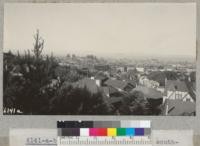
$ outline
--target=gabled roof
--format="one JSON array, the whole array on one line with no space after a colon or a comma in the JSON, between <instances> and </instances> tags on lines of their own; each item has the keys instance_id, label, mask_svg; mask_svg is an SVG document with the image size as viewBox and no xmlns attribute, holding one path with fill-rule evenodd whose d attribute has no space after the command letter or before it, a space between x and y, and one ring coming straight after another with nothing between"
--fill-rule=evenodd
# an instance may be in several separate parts
<instances>
[{"instance_id":1,"label":"gabled roof","mask_svg":"<svg viewBox=\"0 0 200 146\"><path fill-rule=\"evenodd\" d=\"M161 92L156 90L157 89L151 88L150 88L143 86L138 86L131 91L132 93L136 91L139 91L143 93L146 98L154 99L158 99L162 98L162 93Z\"/></svg>"},{"instance_id":2,"label":"gabled roof","mask_svg":"<svg viewBox=\"0 0 200 146\"><path fill-rule=\"evenodd\" d=\"M102 91L107 95L108 93L109 95L115 93L120 92L118 90L110 86L106 87L108 86L104 87L101 87Z\"/></svg>"},{"instance_id":3,"label":"gabled roof","mask_svg":"<svg viewBox=\"0 0 200 146\"><path fill-rule=\"evenodd\" d=\"M136 78L136 73L131 73L131 71L126 72L128 73L123 73L120 75L120 79L123 80L130 80L128 79L132 78L132 80L136 80L137 76Z\"/></svg>"},{"instance_id":4,"label":"gabled roof","mask_svg":"<svg viewBox=\"0 0 200 146\"><path fill-rule=\"evenodd\" d=\"M124 80L128 79L128 77L127 73L123 72L125 73L123 73L120 75L120 79Z\"/></svg>"},{"instance_id":5,"label":"gabled roof","mask_svg":"<svg viewBox=\"0 0 200 146\"><path fill-rule=\"evenodd\" d=\"M194 101L196 101L196 84L193 82L191 82L187 81L186 83L188 90L189 95L191 96Z\"/></svg>"},{"instance_id":6,"label":"gabled roof","mask_svg":"<svg viewBox=\"0 0 200 146\"><path fill-rule=\"evenodd\" d=\"M138 73L137 69L135 68L133 69L128 70L128 74L130 74L134 75Z\"/></svg>"},{"instance_id":7,"label":"gabled roof","mask_svg":"<svg viewBox=\"0 0 200 146\"><path fill-rule=\"evenodd\" d=\"M109 104L112 104L122 102L123 98L124 97L112 97L107 99Z\"/></svg>"},{"instance_id":8,"label":"gabled roof","mask_svg":"<svg viewBox=\"0 0 200 146\"><path fill-rule=\"evenodd\" d=\"M105 80L109 78L104 74L101 72L100 72L95 75L95 79L100 80Z\"/></svg>"},{"instance_id":9,"label":"gabled roof","mask_svg":"<svg viewBox=\"0 0 200 146\"><path fill-rule=\"evenodd\" d=\"M187 114L191 115L195 113L196 109L196 104L193 102L186 101L176 100L171 100L167 99L165 104L165 108L168 104L168 115L170 116L174 116L187 115Z\"/></svg>"},{"instance_id":10,"label":"gabled roof","mask_svg":"<svg viewBox=\"0 0 200 146\"><path fill-rule=\"evenodd\" d=\"M192 87L195 91L196 89L196 82L193 82L192 85Z\"/></svg>"},{"instance_id":11,"label":"gabled roof","mask_svg":"<svg viewBox=\"0 0 200 146\"><path fill-rule=\"evenodd\" d=\"M124 81L116 80L112 80L110 79L106 81L105 84L105 85L114 87L115 88L124 89L128 84L128 82Z\"/></svg>"},{"instance_id":12,"label":"gabled roof","mask_svg":"<svg viewBox=\"0 0 200 146\"><path fill-rule=\"evenodd\" d=\"M132 86L136 87L137 84L136 81L132 80L127 80L127 83L131 85Z\"/></svg>"},{"instance_id":13,"label":"gabled roof","mask_svg":"<svg viewBox=\"0 0 200 146\"><path fill-rule=\"evenodd\" d=\"M175 91L188 92L188 89L186 83L184 81L174 80L167 80L165 87L165 90L168 91Z\"/></svg>"},{"instance_id":14,"label":"gabled roof","mask_svg":"<svg viewBox=\"0 0 200 146\"><path fill-rule=\"evenodd\" d=\"M81 88L85 88L86 87L90 92L94 94L97 93L98 93L99 89L95 82L96 81L89 78L85 78L81 80L80 80L72 85L75 87Z\"/></svg>"}]
</instances>

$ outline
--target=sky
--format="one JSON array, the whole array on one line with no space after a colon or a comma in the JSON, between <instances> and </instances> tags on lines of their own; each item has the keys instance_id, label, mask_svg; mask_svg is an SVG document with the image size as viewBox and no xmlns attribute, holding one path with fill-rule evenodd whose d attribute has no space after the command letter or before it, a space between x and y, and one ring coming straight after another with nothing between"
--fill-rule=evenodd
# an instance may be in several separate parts
<instances>
[{"instance_id":1,"label":"sky","mask_svg":"<svg viewBox=\"0 0 200 146\"><path fill-rule=\"evenodd\" d=\"M45 39L43 54L49 54L52 52L56 55L65 55L69 53L72 54L81 55L92 54L97 56L114 57L154 56L185 56L196 57L196 7L195 3L64 3L39 3L35 4L27 3L6 3L4 9L4 51L12 50L10 51L16 52L18 49L21 53L28 49L32 50L34 41L33 36L38 28L41 36Z\"/></svg>"}]
</instances>

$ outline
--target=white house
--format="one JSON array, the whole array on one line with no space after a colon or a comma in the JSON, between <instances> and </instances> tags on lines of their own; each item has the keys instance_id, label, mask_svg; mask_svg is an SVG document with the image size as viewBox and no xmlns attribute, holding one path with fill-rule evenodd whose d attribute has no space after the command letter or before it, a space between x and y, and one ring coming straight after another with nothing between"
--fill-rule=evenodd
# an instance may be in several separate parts
<instances>
[{"instance_id":1,"label":"white house","mask_svg":"<svg viewBox=\"0 0 200 146\"><path fill-rule=\"evenodd\" d=\"M165 88L163 101L164 103L166 99L172 100L176 100L187 101L194 102L194 98L189 94L189 90L185 82L184 81L174 80L166 80L165 84Z\"/></svg>"},{"instance_id":2,"label":"white house","mask_svg":"<svg viewBox=\"0 0 200 146\"><path fill-rule=\"evenodd\" d=\"M159 83L153 80L149 80L146 76L141 76L139 79L139 84L140 84L146 87L153 88L158 88L159 87Z\"/></svg>"},{"instance_id":3,"label":"white house","mask_svg":"<svg viewBox=\"0 0 200 146\"><path fill-rule=\"evenodd\" d=\"M144 68L142 67L136 67L137 71L142 72L144 72Z\"/></svg>"},{"instance_id":4,"label":"white house","mask_svg":"<svg viewBox=\"0 0 200 146\"><path fill-rule=\"evenodd\" d=\"M125 68L123 67L117 67L116 69L118 70L116 71L125 72Z\"/></svg>"}]
</instances>

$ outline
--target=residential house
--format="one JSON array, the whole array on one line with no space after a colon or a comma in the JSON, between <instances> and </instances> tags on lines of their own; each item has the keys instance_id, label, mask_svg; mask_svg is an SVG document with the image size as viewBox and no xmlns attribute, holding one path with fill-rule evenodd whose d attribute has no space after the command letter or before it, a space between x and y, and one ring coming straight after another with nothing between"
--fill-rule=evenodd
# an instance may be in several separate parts
<instances>
[{"instance_id":1,"label":"residential house","mask_svg":"<svg viewBox=\"0 0 200 146\"><path fill-rule=\"evenodd\" d=\"M127 72L132 71L137 71L135 67L128 66L127 68Z\"/></svg>"},{"instance_id":2,"label":"residential house","mask_svg":"<svg viewBox=\"0 0 200 146\"><path fill-rule=\"evenodd\" d=\"M139 79L139 84L140 84L149 88L158 88L159 87L159 83L156 81L148 79L147 76L141 76Z\"/></svg>"},{"instance_id":3,"label":"residential house","mask_svg":"<svg viewBox=\"0 0 200 146\"><path fill-rule=\"evenodd\" d=\"M72 87L85 88L93 94L98 93L100 91L99 87L96 83L95 80L89 78L85 78L81 80L80 80L72 85L74 86Z\"/></svg>"},{"instance_id":4,"label":"residential house","mask_svg":"<svg viewBox=\"0 0 200 146\"><path fill-rule=\"evenodd\" d=\"M117 72L125 72L125 67L118 67L116 68Z\"/></svg>"},{"instance_id":5,"label":"residential house","mask_svg":"<svg viewBox=\"0 0 200 146\"><path fill-rule=\"evenodd\" d=\"M97 70L102 71L106 71L110 70L110 66L108 65L96 65L93 67Z\"/></svg>"},{"instance_id":6,"label":"residential house","mask_svg":"<svg viewBox=\"0 0 200 146\"><path fill-rule=\"evenodd\" d=\"M139 73L136 69L132 70L128 70L127 75L130 81L131 80L137 81L140 74Z\"/></svg>"},{"instance_id":7,"label":"residential house","mask_svg":"<svg viewBox=\"0 0 200 146\"><path fill-rule=\"evenodd\" d=\"M59 66L69 66L71 65L65 62L59 62L59 64L58 62Z\"/></svg>"},{"instance_id":8,"label":"residential house","mask_svg":"<svg viewBox=\"0 0 200 146\"><path fill-rule=\"evenodd\" d=\"M130 70L127 72L125 72L119 75L119 79L125 81L133 81L137 82L138 78L136 73L133 73L135 72Z\"/></svg>"},{"instance_id":9,"label":"residential house","mask_svg":"<svg viewBox=\"0 0 200 146\"><path fill-rule=\"evenodd\" d=\"M162 101L162 97L163 99L162 95L163 94L159 91L153 88L151 88L143 86L138 86L132 90L131 93L134 93L136 91L142 92L145 98L148 99L153 99L157 100L158 99Z\"/></svg>"},{"instance_id":10,"label":"residential house","mask_svg":"<svg viewBox=\"0 0 200 146\"><path fill-rule=\"evenodd\" d=\"M146 70L142 67L136 67L136 69L138 72L142 72L142 73Z\"/></svg>"},{"instance_id":11,"label":"residential house","mask_svg":"<svg viewBox=\"0 0 200 146\"><path fill-rule=\"evenodd\" d=\"M162 101L165 101L167 99L172 100L176 100L187 101L194 102L195 101L195 97L191 96L190 92L186 84L186 82L177 80L166 80L165 87L164 96L164 100Z\"/></svg>"},{"instance_id":12,"label":"residential house","mask_svg":"<svg viewBox=\"0 0 200 146\"><path fill-rule=\"evenodd\" d=\"M123 92L120 91L114 87L110 86L99 86L99 84L100 83L96 82L95 78L91 79L92 78L85 78L81 80L80 80L72 85L74 86L72 87L85 88L93 94L100 92L102 93L103 97L104 100L109 104L116 108L117 107L121 104L123 97Z\"/></svg>"},{"instance_id":13,"label":"residential house","mask_svg":"<svg viewBox=\"0 0 200 146\"><path fill-rule=\"evenodd\" d=\"M127 81L115 80L110 79L106 81L105 84L106 86L110 86L116 89L121 92L128 92L132 90L134 88L136 87L134 86L137 86L132 83Z\"/></svg>"},{"instance_id":14,"label":"residential house","mask_svg":"<svg viewBox=\"0 0 200 146\"><path fill-rule=\"evenodd\" d=\"M163 102L163 99L162 94L159 90L158 92L155 88L150 88L143 86L138 86L132 90L131 93L133 94L137 92L143 93L142 94L145 100L146 99L148 101L149 105L149 110L152 114L156 115L160 115L162 113L161 106ZM136 95L138 95L137 93Z\"/></svg>"},{"instance_id":15,"label":"residential house","mask_svg":"<svg viewBox=\"0 0 200 146\"><path fill-rule=\"evenodd\" d=\"M103 86L105 87L101 87L102 91L103 94L106 95L107 98L111 98L122 97L124 94L115 88L111 86Z\"/></svg>"},{"instance_id":16,"label":"residential house","mask_svg":"<svg viewBox=\"0 0 200 146\"><path fill-rule=\"evenodd\" d=\"M100 87L101 85L102 87L104 83L107 79L108 81L108 76L102 72L97 73L94 77L91 77L92 80L95 80L96 85Z\"/></svg>"}]
</instances>

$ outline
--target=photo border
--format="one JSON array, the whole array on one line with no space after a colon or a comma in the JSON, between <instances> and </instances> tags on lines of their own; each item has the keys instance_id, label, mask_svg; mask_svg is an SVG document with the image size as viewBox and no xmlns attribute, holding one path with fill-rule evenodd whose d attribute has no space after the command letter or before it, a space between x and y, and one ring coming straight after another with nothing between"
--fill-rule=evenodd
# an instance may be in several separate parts
<instances>
[{"instance_id":1,"label":"photo border","mask_svg":"<svg viewBox=\"0 0 200 146\"><path fill-rule=\"evenodd\" d=\"M0 78L1 82L0 87L0 146L2 137L7 137L9 134L9 127L26 128L56 128L56 121L61 120L105 120L147 120L152 120L152 129L157 130L174 129L178 130L187 129L192 129L194 132L194 141L195 145L200 145L200 97L199 99L200 91L200 58L199 60L200 54L199 52L200 50L200 1L196 0L1 0L0 3L0 47L3 48L3 32L4 25L3 27L4 17L4 3L139 3L137 2L144 3L188 3L195 2L196 4L196 53L197 57L196 66L196 116L122 116L109 116L111 115L105 116L86 116L80 115L76 116L66 115L53 115L49 116L41 115L3 115L3 49L1 49L0 58Z\"/></svg>"}]
</instances>

